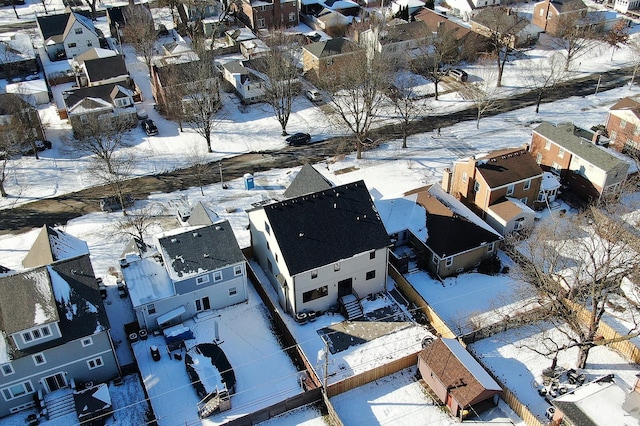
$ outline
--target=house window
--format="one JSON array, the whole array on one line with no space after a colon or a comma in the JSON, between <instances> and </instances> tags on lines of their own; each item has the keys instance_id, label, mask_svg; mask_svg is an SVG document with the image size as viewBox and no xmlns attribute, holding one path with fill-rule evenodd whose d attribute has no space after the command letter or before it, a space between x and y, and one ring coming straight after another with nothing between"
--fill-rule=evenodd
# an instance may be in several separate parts
<instances>
[{"instance_id":1,"label":"house window","mask_svg":"<svg viewBox=\"0 0 640 426\"><path fill-rule=\"evenodd\" d=\"M467 172L465 170L462 174L462 182L466 183L468 178Z\"/></svg>"},{"instance_id":2,"label":"house window","mask_svg":"<svg viewBox=\"0 0 640 426\"><path fill-rule=\"evenodd\" d=\"M340 271L341 267L340 263L339 262L334 264L334 270L335 272Z\"/></svg>"},{"instance_id":3,"label":"house window","mask_svg":"<svg viewBox=\"0 0 640 426\"><path fill-rule=\"evenodd\" d=\"M89 120L88 120L87 116L83 115L81 117L80 115L80 120L81 124L88 124Z\"/></svg>"},{"instance_id":4,"label":"house window","mask_svg":"<svg viewBox=\"0 0 640 426\"><path fill-rule=\"evenodd\" d=\"M438 262L438 258L435 253L432 256L432 263L437 264Z\"/></svg>"},{"instance_id":5,"label":"house window","mask_svg":"<svg viewBox=\"0 0 640 426\"><path fill-rule=\"evenodd\" d=\"M495 243L490 243L492 244L489 244L487 251L489 253L493 252Z\"/></svg>"},{"instance_id":6,"label":"house window","mask_svg":"<svg viewBox=\"0 0 640 426\"><path fill-rule=\"evenodd\" d=\"M223 277L222 271L215 271L214 274L214 282L222 281Z\"/></svg>"},{"instance_id":7,"label":"house window","mask_svg":"<svg viewBox=\"0 0 640 426\"><path fill-rule=\"evenodd\" d=\"M93 344L93 341L91 337L88 337L81 340L81 342L82 346L85 347L89 346Z\"/></svg>"},{"instance_id":8,"label":"house window","mask_svg":"<svg viewBox=\"0 0 640 426\"><path fill-rule=\"evenodd\" d=\"M526 181L524 185L524 190L526 190L530 189L531 185L531 181L530 179Z\"/></svg>"},{"instance_id":9,"label":"house window","mask_svg":"<svg viewBox=\"0 0 640 426\"><path fill-rule=\"evenodd\" d=\"M445 258L445 266L448 267L452 266L453 262L453 258L452 256Z\"/></svg>"},{"instance_id":10,"label":"house window","mask_svg":"<svg viewBox=\"0 0 640 426\"><path fill-rule=\"evenodd\" d=\"M24 343L28 343L34 341L42 339L51 335L51 332L48 325L39 328L28 331L22 333L22 338Z\"/></svg>"},{"instance_id":11,"label":"house window","mask_svg":"<svg viewBox=\"0 0 640 426\"><path fill-rule=\"evenodd\" d=\"M203 298L195 300L196 311L199 312L204 311L202 310L207 310L211 309L210 301L209 297L203 297Z\"/></svg>"},{"instance_id":12,"label":"house window","mask_svg":"<svg viewBox=\"0 0 640 426\"><path fill-rule=\"evenodd\" d=\"M544 10L542 7L539 12L540 12L539 14L541 17L544 16Z\"/></svg>"},{"instance_id":13,"label":"house window","mask_svg":"<svg viewBox=\"0 0 640 426\"><path fill-rule=\"evenodd\" d=\"M520 199L521 202L526 205L528 201L528 197L524 197Z\"/></svg>"},{"instance_id":14,"label":"house window","mask_svg":"<svg viewBox=\"0 0 640 426\"><path fill-rule=\"evenodd\" d=\"M3 376L7 376L13 374L15 372L11 364L9 363L7 364L3 364L2 366L2 370Z\"/></svg>"},{"instance_id":15,"label":"house window","mask_svg":"<svg viewBox=\"0 0 640 426\"><path fill-rule=\"evenodd\" d=\"M230 288L229 289L229 296L233 296L237 294L237 289L236 287L232 287Z\"/></svg>"},{"instance_id":16,"label":"house window","mask_svg":"<svg viewBox=\"0 0 640 426\"><path fill-rule=\"evenodd\" d=\"M129 101L128 98L119 98L114 101L116 107L125 107L129 105Z\"/></svg>"},{"instance_id":17,"label":"house window","mask_svg":"<svg viewBox=\"0 0 640 426\"><path fill-rule=\"evenodd\" d=\"M196 278L196 284L199 285L209 282L209 277L208 275L204 275Z\"/></svg>"},{"instance_id":18,"label":"house window","mask_svg":"<svg viewBox=\"0 0 640 426\"><path fill-rule=\"evenodd\" d=\"M633 134L635 136L640 136L640 125L636 125Z\"/></svg>"},{"instance_id":19,"label":"house window","mask_svg":"<svg viewBox=\"0 0 640 426\"><path fill-rule=\"evenodd\" d=\"M151 315L155 314L157 312L156 309L155 304L151 303L153 304L150 304L146 305L148 314Z\"/></svg>"},{"instance_id":20,"label":"house window","mask_svg":"<svg viewBox=\"0 0 640 426\"><path fill-rule=\"evenodd\" d=\"M370 259L371 260L375 259L376 255L376 252L374 251L372 251L369 253Z\"/></svg>"},{"instance_id":21,"label":"house window","mask_svg":"<svg viewBox=\"0 0 640 426\"><path fill-rule=\"evenodd\" d=\"M267 250L270 250L270 245L268 241L267 240L266 245Z\"/></svg>"},{"instance_id":22,"label":"house window","mask_svg":"<svg viewBox=\"0 0 640 426\"><path fill-rule=\"evenodd\" d=\"M234 276L238 276L242 275L242 267L241 265L237 265L235 266L234 267Z\"/></svg>"},{"instance_id":23,"label":"house window","mask_svg":"<svg viewBox=\"0 0 640 426\"><path fill-rule=\"evenodd\" d=\"M539 202L543 202L545 199L545 193L544 191L540 191L538 194L537 201Z\"/></svg>"},{"instance_id":24,"label":"house window","mask_svg":"<svg viewBox=\"0 0 640 426\"><path fill-rule=\"evenodd\" d=\"M303 303L305 303L328 295L328 286L323 286L316 289L308 291L303 293Z\"/></svg>"},{"instance_id":25,"label":"house window","mask_svg":"<svg viewBox=\"0 0 640 426\"><path fill-rule=\"evenodd\" d=\"M68 46L68 48L75 48L77 46L76 43L69 43Z\"/></svg>"},{"instance_id":26,"label":"house window","mask_svg":"<svg viewBox=\"0 0 640 426\"><path fill-rule=\"evenodd\" d=\"M475 181L474 184L474 192L478 192L480 189L480 183L477 181Z\"/></svg>"},{"instance_id":27,"label":"house window","mask_svg":"<svg viewBox=\"0 0 640 426\"><path fill-rule=\"evenodd\" d=\"M257 20L257 27L260 28L264 28L265 26L265 19L261 17L260 16Z\"/></svg>"},{"instance_id":28,"label":"house window","mask_svg":"<svg viewBox=\"0 0 640 426\"><path fill-rule=\"evenodd\" d=\"M545 146L545 150L550 150L551 146L551 141L547 140L546 139Z\"/></svg>"},{"instance_id":29,"label":"house window","mask_svg":"<svg viewBox=\"0 0 640 426\"><path fill-rule=\"evenodd\" d=\"M294 22L296 19L296 14L294 12L290 12L289 15L289 20L290 22Z\"/></svg>"},{"instance_id":30,"label":"house window","mask_svg":"<svg viewBox=\"0 0 640 426\"><path fill-rule=\"evenodd\" d=\"M514 189L515 189L513 184L507 187L507 190L506 195L510 195L514 193Z\"/></svg>"},{"instance_id":31,"label":"house window","mask_svg":"<svg viewBox=\"0 0 640 426\"><path fill-rule=\"evenodd\" d=\"M36 366L42 365L46 363L46 359L43 353L40 353L33 355L32 358Z\"/></svg>"},{"instance_id":32,"label":"house window","mask_svg":"<svg viewBox=\"0 0 640 426\"><path fill-rule=\"evenodd\" d=\"M620 122L620 126L618 126L622 129L625 129L627 123L626 120L621 120Z\"/></svg>"},{"instance_id":33,"label":"house window","mask_svg":"<svg viewBox=\"0 0 640 426\"><path fill-rule=\"evenodd\" d=\"M565 150L562 148L560 148L558 153L558 157L561 158L563 158L565 153Z\"/></svg>"},{"instance_id":34,"label":"house window","mask_svg":"<svg viewBox=\"0 0 640 426\"><path fill-rule=\"evenodd\" d=\"M25 382L19 383L7 388L3 388L2 391L4 399L7 401L20 397L27 394L34 393L34 389L29 380Z\"/></svg>"},{"instance_id":35,"label":"house window","mask_svg":"<svg viewBox=\"0 0 640 426\"><path fill-rule=\"evenodd\" d=\"M83 33L83 29L81 28L75 28L74 30L75 34L81 34Z\"/></svg>"},{"instance_id":36,"label":"house window","mask_svg":"<svg viewBox=\"0 0 640 426\"><path fill-rule=\"evenodd\" d=\"M610 136L612 141L615 141L617 138L617 131L613 130L615 131L611 131Z\"/></svg>"},{"instance_id":37,"label":"house window","mask_svg":"<svg viewBox=\"0 0 640 426\"><path fill-rule=\"evenodd\" d=\"M92 47L92 42L91 40L87 40L86 44L88 48L89 47Z\"/></svg>"},{"instance_id":38,"label":"house window","mask_svg":"<svg viewBox=\"0 0 640 426\"><path fill-rule=\"evenodd\" d=\"M536 156L536 160L537 164L541 164L542 162L542 154L540 153L539 152Z\"/></svg>"},{"instance_id":39,"label":"house window","mask_svg":"<svg viewBox=\"0 0 640 426\"><path fill-rule=\"evenodd\" d=\"M525 219L523 218L517 218L514 224L514 231L517 231L523 228Z\"/></svg>"},{"instance_id":40,"label":"house window","mask_svg":"<svg viewBox=\"0 0 640 426\"><path fill-rule=\"evenodd\" d=\"M554 162L552 166L553 171L557 172L555 173L560 173L561 169L562 169L561 165L555 162Z\"/></svg>"},{"instance_id":41,"label":"house window","mask_svg":"<svg viewBox=\"0 0 640 426\"><path fill-rule=\"evenodd\" d=\"M24 343L27 343L33 340L30 332L26 332L22 334L22 336Z\"/></svg>"},{"instance_id":42,"label":"house window","mask_svg":"<svg viewBox=\"0 0 640 426\"><path fill-rule=\"evenodd\" d=\"M265 232L270 235L270 228L269 224L265 222ZM268 245L268 242L267 243Z\"/></svg>"},{"instance_id":43,"label":"house window","mask_svg":"<svg viewBox=\"0 0 640 426\"><path fill-rule=\"evenodd\" d=\"M375 278L375 270L371 270L373 271L368 271L366 274L366 280L370 280Z\"/></svg>"},{"instance_id":44,"label":"house window","mask_svg":"<svg viewBox=\"0 0 640 426\"><path fill-rule=\"evenodd\" d=\"M313 270L312 272L311 270L311 279L314 279L318 277L318 272L317 270Z\"/></svg>"},{"instance_id":45,"label":"house window","mask_svg":"<svg viewBox=\"0 0 640 426\"><path fill-rule=\"evenodd\" d=\"M88 368L91 370L101 367L104 365L102 357L97 357L87 361Z\"/></svg>"},{"instance_id":46,"label":"house window","mask_svg":"<svg viewBox=\"0 0 640 426\"><path fill-rule=\"evenodd\" d=\"M267 264L269 272L271 272L273 275L273 268L272 263L269 258L268 260L267 258Z\"/></svg>"}]
</instances>

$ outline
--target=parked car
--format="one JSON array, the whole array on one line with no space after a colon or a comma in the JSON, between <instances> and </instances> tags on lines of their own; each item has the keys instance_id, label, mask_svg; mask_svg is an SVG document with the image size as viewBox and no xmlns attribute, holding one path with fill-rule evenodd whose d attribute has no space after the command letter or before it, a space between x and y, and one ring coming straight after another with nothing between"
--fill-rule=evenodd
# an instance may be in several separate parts
<instances>
[{"instance_id":1,"label":"parked car","mask_svg":"<svg viewBox=\"0 0 640 426\"><path fill-rule=\"evenodd\" d=\"M47 149L51 149L53 144L49 141L45 141L37 140L35 142L36 151L41 152ZM24 148L21 152L23 156L24 155L33 155L34 151L33 147L31 143L25 143Z\"/></svg>"},{"instance_id":2,"label":"parked car","mask_svg":"<svg viewBox=\"0 0 640 426\"><path fill-rule=\"evenodd\" d=\"M306 97L313 102L321 102L322 100L322 95L316 90L307 90L305 93Z\"/></svg>"},{"instance_id":3,"label":"parked car","mask_svg":"<svg viewBox=\"0 0 640 426\"><path fill-rule=\"evenodd\" d=\"M456 80L462 82L466 82L468 79L468 74L464 71L460 69L456 68L451 68L453 69L449 69L447 74L452 77Z\"/></svg>"},{"instance_id":4,"label":"parked car","mask_svg":"<svg viewBox=\"0 0 640 426\"><path fill-rule=\"evenodd\" d=\"M102 211L109 212L117 211L122 209L120 201L118 197L113 196L111 197L105 197L100 200L100 207ZM134 198L130 195L124 195L124 207L128 207L134 204Z\"/></svg>"},{"instance_id":5,"label":"parked car","mask_svg":"<svg viewBox=\"0 0 640 426\"><path fill-rule=\"evenodd\" d=\"M286 141L289 145L296 146L309 144L311 140L311 136L307 133L296 133L285 139L287 140Z\"/></svg>"},{"instance_id":6,"label":"parked car","mask_svg":"<svg viewBox=\"0 0 640 426\"><path fill-rule=\"evenodd\" d=\"M158 130L154 122L150 119L147 119L142 121L141 125L147 135L150 136L156 135L158 134Z\"/></svg>"}]
</instances>

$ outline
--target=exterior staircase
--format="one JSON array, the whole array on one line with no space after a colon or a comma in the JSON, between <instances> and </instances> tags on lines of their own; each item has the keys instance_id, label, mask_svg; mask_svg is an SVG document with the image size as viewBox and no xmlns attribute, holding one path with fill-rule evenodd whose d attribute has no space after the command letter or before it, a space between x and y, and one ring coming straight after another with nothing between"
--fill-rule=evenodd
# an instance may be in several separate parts
<instances>
[{"instance_id":1,"label":"exterior staircase","mask_svg":"<svg viewBox=\"0 0 640 426\"><path fill-rule=\"evenodd\" d=\"M202 419L206 418L219 411L225 411L231 408L230 397L226 388L221 391L216 390L212 392L204 398L198 403L198 409L199 417Z\"/></svg>"},{"instance_id":2,"label":"exterior staircase","mask_svg":"<svg viewBox=\"0 0 640 426\"><path fill-rule=\"evenodd\" d=\"M44 396L44 402L47 414L49 420L64 416L71 413L75 413L75 404L73 396L73 389L66 387L57 390Z\"/></svg>"},{"instance_id":3,"label":"exterior staircase","mask_svg":"<svg viewBox=\"0 0 640 426\"><path fill-rule=\"evenodd\" d=\"M344 296L339 299L342 311L347 320L352 320L363 317L364 313L363 308L359 300L354 294L349 294Z\"/></svg>"}]
</instances>

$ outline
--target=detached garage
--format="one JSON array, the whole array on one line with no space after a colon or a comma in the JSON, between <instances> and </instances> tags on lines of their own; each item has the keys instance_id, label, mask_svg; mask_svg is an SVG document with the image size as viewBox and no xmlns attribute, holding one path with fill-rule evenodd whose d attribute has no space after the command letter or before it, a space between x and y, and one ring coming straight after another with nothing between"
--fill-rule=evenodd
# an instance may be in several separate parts
<instances>
[{"instance_id":1,"label":"detached garage","mask_svg":"<svg viewBox=\"0 0 640 426\"><path fill-rule=\"evenodd\" d=\"M503 390L484 369L466 350L456 339L439 338L431 343L418 354L418 368L423 379L433 392L449 409L452 415L462 420L473 411L480 412L487 408L495 406L497 402L497 395Z\"/></svg>"}]
</instances>

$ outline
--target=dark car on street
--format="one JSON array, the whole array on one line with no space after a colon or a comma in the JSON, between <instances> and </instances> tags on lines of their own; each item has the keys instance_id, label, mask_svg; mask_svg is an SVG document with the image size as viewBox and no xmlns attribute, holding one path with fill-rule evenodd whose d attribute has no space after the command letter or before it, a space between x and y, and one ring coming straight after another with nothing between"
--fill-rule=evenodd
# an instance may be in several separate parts
<instances>
[{"instance_id":1,"label":"dark car on street","mask_svg":"<svg viewBox=\"0 0 640 426\"><path fill-rule=\"evenodd\" d=\"M309 144L311 140L311 136L307 133L296 133L286 138L286 141L289 145L296 146L304 145Z\"/></svg>"},{"instance_id":2,"label":"dark car on street","mask_svg":"<svg viewBox=\"0 0 640 426\"><path fill-rule=\"evenodd\" d=\"M150 119L146 119L141 122L141 125L147 135L150 136L157 135L158 131L157 127L154 122Z\"/></svg>"},{"instance_id":3,"label":"dark car on street","mask_svg":"<svg viewBox=\"0 0 640 426\"><path fill-rule=\"evenodd\" d=\"M105 197L100 200L100 207L102 211L109 212L117 211L122 209L122 206L118 197L113 196L109 197ZM123 207L128 207L134 205L134 198L130 195L125 195L123 198L125 206Z\"/></svg>"}]
</instances>

